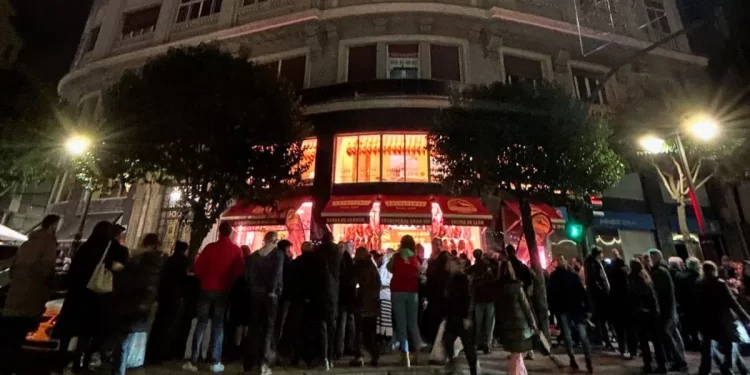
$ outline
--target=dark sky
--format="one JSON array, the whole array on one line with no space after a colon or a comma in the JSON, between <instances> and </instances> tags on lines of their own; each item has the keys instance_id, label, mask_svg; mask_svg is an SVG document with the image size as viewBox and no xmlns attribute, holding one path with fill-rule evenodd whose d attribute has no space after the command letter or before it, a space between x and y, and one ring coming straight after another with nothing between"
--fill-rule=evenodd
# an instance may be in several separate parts
<instances>
[{"instance_id":1,"label":"dark sky","mask_svg":"<svg viewBox=\"0 0 750 375\"><path fill-rule=\"evenodd\" d=\"M54 86L61 77L68 72L93 0L10 0L16 11L16 17L14 21L16 28L24 40L24 47L20 54L20 61L33 72L44 82Z\"/></svg>"}]
</instances>

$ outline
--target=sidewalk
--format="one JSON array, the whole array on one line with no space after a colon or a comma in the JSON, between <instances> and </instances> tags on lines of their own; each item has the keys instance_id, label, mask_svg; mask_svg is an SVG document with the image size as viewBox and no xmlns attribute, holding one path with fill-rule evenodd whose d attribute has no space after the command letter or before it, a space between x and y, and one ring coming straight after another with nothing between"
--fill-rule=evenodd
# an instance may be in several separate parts
<instances>
[{"instance_id":1,"label":"sidewalk","mask_svg":"<svg viewBox=\"0 0 750 375\"><path fill-rule=\"evenodd\" d=\"M435 375L442 374L443 367L437 366L419 365L408 369L398 366L398 357L394 355L386 355L381 360L381 365L377 368L366 367L358 368L352 368L348 366L349 358L337 362L335 367L327 374L345 375ZM594 356L594 373L606 375L632 375L639 374L643 363L639 358L625 360L610 352L596 352ZM490 354L479 356L481 370L481 374L488 375L506 375L507 365L507 353L497 350ZM182 363L173 362L157 366L148 366L144 368L128 370L128 375L185 375L191 373L181 369ZM529 374L558 374L571 373L569 369L559 370L551 360L537 353L535 361L525 361ZM326 374L321 371L276 366L273 370L274 375L301 375ZM239 362L226 364L226 375L237 375L243 370ZM688 357L691 373L697 372L699 357L698 353L688 353ZM460 355L459 368L465 374L469 374L463 356ZM556 348L556 355L563 363L568 364L567 356ZM201 366L201 373L209 375L207 366ZM577 356L580 366L584 369L583 357ZM579 374L586 374L583 369ZM426 361L426 354L424 358L420 361Z\"/></svg>"}]
</instances>

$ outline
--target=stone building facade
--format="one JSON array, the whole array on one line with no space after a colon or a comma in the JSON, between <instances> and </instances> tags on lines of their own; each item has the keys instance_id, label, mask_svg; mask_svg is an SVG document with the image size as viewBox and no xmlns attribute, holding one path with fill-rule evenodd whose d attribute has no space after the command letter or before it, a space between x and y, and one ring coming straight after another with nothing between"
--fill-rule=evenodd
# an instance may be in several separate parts
<instances>
[{"instance_id":1,"label":"stone building facade","mask_svg":"<svg viewBox=\"0 0 750 375\"><path fill-rule=\"evenodd\" d=\"M517 80L552 80L567 88L570 94L586 99L595 83L616 63L683 26L673 0L192 0L95 0L71 71L59 82L59 93L71 103L77 103L82 117L97 117L101 111L101 93L127 70L138 69L144 62L174 47L212 43L279 73L299 90L306 114L316 128L314 174L309 192L313 220L319 226L337 224L325 220L326 205L340 196L374 196L384 204L388 196L439 196L442 188L429 178L409 181L406 155L401 166L402 181L388 180L381 165L377 179L342 174L342 142L360 134L376 137L382 148L388 134L404 135L403 142L409 142L409 134L425 134L437 110L449 105L449 92L464 85ZM653 175L628 175L621 184L605 194L597 218L595 238L603 246L617 247L629 255L654 245L674 253L675 208ZM695 74L707 65L706 59L691 53L686 39L681 37L622 67L595 101L603 106L623 98L630 86L639 82ZM699 193L709 220L718 220L703 192ZM484 202L494 212L496 207L490 202Z\"/></svg>"}]
</instances>

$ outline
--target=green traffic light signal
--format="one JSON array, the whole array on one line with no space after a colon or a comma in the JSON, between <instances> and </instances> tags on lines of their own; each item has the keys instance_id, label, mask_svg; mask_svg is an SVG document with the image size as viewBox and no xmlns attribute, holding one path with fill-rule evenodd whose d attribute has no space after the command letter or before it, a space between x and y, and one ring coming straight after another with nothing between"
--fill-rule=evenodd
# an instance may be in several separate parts
<instances>
[{"instance_id":1,"label":"green traffic light signal","mask_svg":"<svg viewBox=\"0 0 750 375\"><path fill-rule=\"evenodd\" d=\"M583 236L583 231L584 233L583 227L581 224L575 223L568 223L566 227L566 233L568 238L574 240L580 240Z\"/></svg>"}]
</instances>

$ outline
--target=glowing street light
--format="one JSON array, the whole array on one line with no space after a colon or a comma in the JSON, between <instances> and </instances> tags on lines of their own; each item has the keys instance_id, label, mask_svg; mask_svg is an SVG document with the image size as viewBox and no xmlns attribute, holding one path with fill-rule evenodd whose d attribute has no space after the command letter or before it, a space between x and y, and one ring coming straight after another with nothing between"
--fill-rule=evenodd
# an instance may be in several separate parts
<instances>
[{"instance_id":1,"label":"glowing street light","mask_svg":"<svg viewBox=\"0 0 750 375\"><path fill-rule=\"evenodd\" d=\"M182 197L182 192L179 188L175 188L169 195L169 199L170 203L174 204L180 201Z\"/></svg>"},{"instance_id":2,"label":"glowing street light","mask_svg":"<svg viewBox=\"0 0 750 375\"><path fill-rule=\"evenodd\" d=\"M688 125L688 127L693 136L700 139L704 141L708 141L712 139L717 135L719 131L719 127L716 121L708 116L703 115L693 118Z\"/></svg>"},{"instance_id":3,"label":"glowing street light","mask_svg":"<svg viewBox=\"0 0 750 375\"><path fill-rule=\"evenodd\" d=\"M88 149L91 143L90 139L84 136L77 135L69 138L65 143L65 148L68 153L74 156L79 156L85 153Z\"/></svg>"},{"instance_id":4,"label":"glowing street light","mask_svg":"<svg viewBox=\"0 0 750 375\"><path fill-rule=\"evenodd\" d=\"M657 154L662 153L666 151L665 140L661 138L652 135L648 135L643 137L639 140L639 144L645 152L653 154Z\"/></svg>"}]
</instances>

